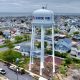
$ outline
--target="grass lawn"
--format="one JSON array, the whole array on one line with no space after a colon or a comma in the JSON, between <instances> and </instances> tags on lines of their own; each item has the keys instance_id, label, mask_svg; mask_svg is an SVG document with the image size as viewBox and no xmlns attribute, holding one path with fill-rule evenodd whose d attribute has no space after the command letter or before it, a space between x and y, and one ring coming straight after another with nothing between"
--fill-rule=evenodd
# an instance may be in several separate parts
<instances>
[{"instance_id":1,"label":"grass lawn","mask_svg":"<svg viewBox=\"0 0 80 80\"><path fill-rule=\"evenodd\" d=\"M6 47L6 45L0 45L0 48Z\"/></svg>"}]
</instances>

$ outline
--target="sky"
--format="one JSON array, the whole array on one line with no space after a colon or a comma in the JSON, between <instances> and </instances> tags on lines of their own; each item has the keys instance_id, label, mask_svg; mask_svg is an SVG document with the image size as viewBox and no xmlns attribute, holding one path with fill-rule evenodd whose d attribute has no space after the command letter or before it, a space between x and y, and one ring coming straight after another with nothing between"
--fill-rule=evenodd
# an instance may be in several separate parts
<instances>
[{"instance_id":1,"label":"sky","mask_svg":"<svg viewBox=\"0 0 80 80\"><path fill-rule=\"evenodd\" d=\"M47 8L54 11L56 13L80 13L80 0L0 0L0 12L31 12L37 9L39 9L43 6L47 5Z\"/></svg>"}]
</instances>

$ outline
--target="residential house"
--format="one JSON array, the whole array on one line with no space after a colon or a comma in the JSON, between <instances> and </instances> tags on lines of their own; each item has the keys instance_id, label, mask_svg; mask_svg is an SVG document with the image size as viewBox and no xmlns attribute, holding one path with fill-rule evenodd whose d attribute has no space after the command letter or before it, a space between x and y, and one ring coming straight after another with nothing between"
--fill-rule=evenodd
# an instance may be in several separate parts
<instances>
[{"instance_id":1,"label":"residential house","mask_svg":"<svg viewBox=\"0 0 80 80\"><path fill-rule=\"evenodd\" d=\"M62 39L58 40L58 41L55 45L55 51L57 51L61 53L65 53L71 50L72 42L70 39L66 38Z\"/></svg>"},{"instance_id":2,"label":"residential house","mask_svg":"<svg viewBox=\"0 0 80 80\"><path fill-rule=\"evenodd\" d=\"M73 46L72 45L71 52L70 54L75 57L80 58L80 42L77 42L77 44Z\"/></svg>"},{"instance_id":3,"label":"residential house","mask_svg":"<svg viewBox=\"0 0 80 80\"><path fill-rule=\"evenodd\" d=\"M74 35L72 39L76 41L80 41L80 34L76 34L78 35Z\"/></svg>"},{"instance_id":4,"label":"residential house","mask_svg":"<svg viewBox=\"0 0 80 80\"><path fill-rule=\"evenodd\" d=\"M3 33L4 37L8 39L12 37L11 36L10 30L7 30L3 31Z\"/></svg>"}]
</instances>

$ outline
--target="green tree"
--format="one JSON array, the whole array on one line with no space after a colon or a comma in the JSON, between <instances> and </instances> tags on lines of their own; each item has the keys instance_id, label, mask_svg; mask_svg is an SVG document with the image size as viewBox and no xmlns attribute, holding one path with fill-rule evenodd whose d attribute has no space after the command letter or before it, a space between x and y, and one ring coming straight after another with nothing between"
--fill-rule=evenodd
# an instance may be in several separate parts
<instances>
[{"instance_id":1,"label":"green tree","mask_svg":"<svg viewBox=\"0 0 80 80\"><path fill-rule=\"evenodd\" d=\"M5 39L5 43L8 48L11 49L15 46L13 44L10 40L7 39L6 41Z\"/></svg>"},{"instance_id":2,"label":"green tree","mask_svg":"<svg viewBox=\"0 0 80 80\"><path fill-rule=\"evenodd\" d=\"M24 34L24 40L27 40L25 41L30 40L30 38L29 34Z\"/></svg>"},{"instance_id":3,"label":"green tree","mask_svg":"<svg viewBox=\"0 0 80 80\"><path fill-rule=\"evenodd\" d=\"M23 39L23 37L21 36L15 36L15 39L17 43L22 41Z\"/></svg>"},{"instance_id":4,"label":"green tree","mask_svg":"<svg viewBox=\"0 0 80 80\"><path fill-rule=\"evenodd\" d=\"M16 58L20 58L19 59L23 56L20 55L22 54L16 51L10 50L8 50L4 52L3 55L3 59L6 61L11 62L11 63L16 61Z\"/></svg>"},{"instance_id":5,"label":"green tree","mask_svg":"<svg viewBox=\"0 0 80 80\"><path fill-rule=\"evenodd\" d=\"M65 65L67 65L72 64L73 60L70 56L69 53L68 55L65 59Z\"/></svg>"},{"instance_id":6,"label":"green tree","mask_svg":"<svg viewBox=\"0 0 80 80\"><path fill-rule=\"evenodd\" d=\"M72 63L72 59L70 58L66 58L65 60L65 64L68 65Z\"/></svg>"},{"instance_id":7,"label":"green tree","mask_svg":"<svg viewBox=\"0 0 80 80\"><path fill-rule=\"evenodd\" d=\"M60 73L62 74L66 74L67 71L67 67L62 65L60 65L59 68Z\"/></svg>"},{"instance_id":8,"label":"green tree","mask_svg":"<svg viewBox=\"0 0 80 80\"><path fill-rule=\"evenodd\" d=\"M79 32L77 31L72 34L76 35L80 33Z\"/></svg>"},{"instance_id":9,"label":"green tree","mask_svg":"<svg viewBox=\"0 0 80 80\"><path fill-rule=\"evenodd\" d=\"M44 46L45 48L49 45L48 44L47 42L44 42Z\"/></svg>"},{"instance_id":10,"label":"green tree","mask_svg":"<svg viewBox=\"0 0 80 80\"><path fill-rule=\"evenodd\" d=\"M68 38L71 38L72 36L72 34L66 34L67 39Z\"/></svg>"},{"instance_id":11,"label":"green tree","mask_svg":"<svg viewBox=\"0 0 80 80\"><path fill-rule=\"evenodd\" d=\"M46 31L46 35L51 35L52 34L52 30L51 29L47 29Z\"/></svg>"},{"instance_id":12,"label":"green tree","mask_svg":"<svg viewBox=\"0 0 80 80\"><path fill-rule=\"evenodd\" d=\"M37 48L41 48L41 42L36 42L35 45ZM46 48L48 44L47 42L44 42L44 47Z\"/></svg>"},{"instance_id":13,"label":"green tree","mask_svg":"<svg viewBox=\"0 0 80 80\"><path fill-rule=\"evenodd\" d=\"M68 54L69 53L62 53L55 51L55 56L57 56L63 58L67 58Z\"/></svg>"},{"instance_id":14,"label":"green tree","mask_svg":"<svg viewBox=\"0 0 80 80\"><path fill-rule=\"evenodd\" d=\"M3 35L3 33L4 32L0 31L0 35Z\"/></svg>"},{"instance_id":15,"label":"green tree","mask_svg":"<svg viewBox=\"0 0 80 80\"><path fill-rule=\"evenodd\" d=\"M45 53L51 55L52 55L52 50L45 49Z\"/></svg>"},{"instance_id":16,"label":"green tree","mask_svg":"<svg viewBox=\"0 0 80 80\"><path fill-rule=\"evenodd\" d=\"M41 42L36 42L35 45L37 48L41 48Z\"/></svg>"},{"instance_id":17,"label":"green tree","mask_svg":"<svg viewBox=\"0 0 80 80\"><path fill-rule=\"evenodd\" d=\"M59 29L54 29L54 33L59 33L60 32Z\"/></svg>"}]
</instances>

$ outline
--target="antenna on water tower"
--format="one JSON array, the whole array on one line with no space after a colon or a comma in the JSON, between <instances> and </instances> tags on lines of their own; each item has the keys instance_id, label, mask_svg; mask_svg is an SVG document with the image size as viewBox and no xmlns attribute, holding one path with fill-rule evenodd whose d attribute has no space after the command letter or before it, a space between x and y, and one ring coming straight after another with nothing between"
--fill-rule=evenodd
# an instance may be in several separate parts
<instances>
[{"instance_id":1,"label":"antenna on water tower","mask_svg":"<svg viewBox=\"0 0 80 80\"><path fill-rule=\"evenodd\" d=\"M47 9L47 4L44 6L42 6L42 9Z\"/></svg>"}]
</instances>

